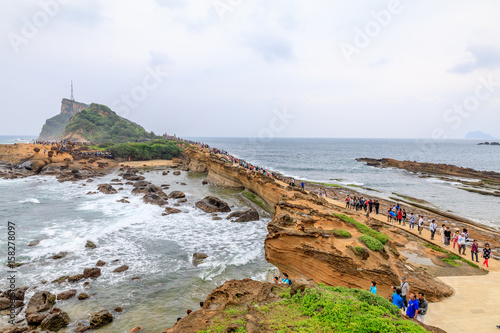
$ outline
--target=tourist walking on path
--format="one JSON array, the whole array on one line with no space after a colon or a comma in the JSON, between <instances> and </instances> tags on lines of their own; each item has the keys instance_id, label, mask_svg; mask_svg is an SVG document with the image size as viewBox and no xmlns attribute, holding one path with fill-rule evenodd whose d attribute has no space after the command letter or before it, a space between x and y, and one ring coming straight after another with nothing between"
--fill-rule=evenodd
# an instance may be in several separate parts
<instances>
[{"instance_id":1,"label":"tourist walking on path","mask_svg":"<svg viewBox=\"0 0 500 333\"><path fill-rule=\"evenodd\" d=\"M419 309L419 301L416 299L415 294L412 293L410 296L410 300L406 311L407 316L408 316L411 318L416 318L417 313Z\"/></svg>"},{"instance_id":2,"label":"tourist walking on path","mask_svg":"<svg viewBox=\"0 0 500 333\"><path fill-rule=\"evenodd\" d=\"M410 222L409 227L411 229L413 229L415 225L416 217L414 214L415 213L411 213L409 221Z\"/></svg>"},{"instance_id":3,"label":"tourist walking on path","mask_svg":"<svg viewBox=\"0 0 500 333\"><path fill-rule=\"evenodd\" d=\"M473 262L474 260L474 255L475 257L475 261L478 262L478 245L477 240L474 240L473 244L471 246L471 258Z\"/></svg>"},{"instance_id":4,"label":"tourist walking on path","mask_svg":"<svg viewBox=\"0 0 500 333\"><path fill-rule=\"evenodd\" d=\"M437 228L437 224L435 220L431 220L433 221L430 224L429 229L431 233L431 240L434 240L434 236L436 232Z\"/></svg>"},{"instance_id":5,"label":"tourist walking on path","mask_svg":"<svg viewBox=\"0 0 500 333\"><path fill-rule=\"evenodd\" d=\"M450 245L451 234L451 230L449 230L449 227L446 227L446 230L444 232L445 240L444 244L446 248L447 247Z\"/></svg>"},{"instance_id":6,"label":"tourist walking on path","mask_svg":"<svg viewBox=\"0 0 500 333\"><path fill-rule=\"evenodd\" d=\"M401 279L401 294L405 306L408 307L408 301L407 296L410 288L405 276L404 275Z\"/></svg>"},{"instance_id":7,"label":"tourist walking on path","mask_svg":"<svg viewBox=\"0 0 500 333\"><path fill-rule=\"evenodd\" d=\"M374 294L377 294L376 282L374 281L372 281L371 284L369 291Z\"/></svg>"},{"instance_id":8,"label":"tourist walking on path","mask_svg":"<svg viewBox=\"0 0 500 333\"><path fill-rule=\"evenodd\" d=\"M441 229L440 230L441 240L444 245L445 243L445 232L444 234L446 227L445 229L445 224L443 224Z\"/></svg>"},{"instance_id":9,"label":"tourist walking on path","mask_svg":"<svg viewBox=\"0 0 500 333\"><path fill-rule=\"evenodd\" d=\"M484 259L483 266L484 266L485 264L488 269L489 267L488 261L491 255L491 250L489 244L490 243L486 243L482 253L482 258Z\"/></svg>"},{"instance_id":10,"label":"tourist walking on path","mask_svg":"<svg viewBox=\"0 0 500 333\"><path fill-rule=\"evenodd\" d=\"M400 208L397 213L397 218L399 225L401 225L402 219L402 211Z\"/></svg>"},{"instance_id":11,"label":"tourist walking on path","mask_svg":"<svg viewBox=\"0 0 500 333\"><path fill-rule=\"evenodd\" d=\"M457 245L459 235L459 231L457 229L453 235L453 249L455 249L456 243Z\"/></svg>"},{"instance_id":12,"label":"tourist walking on path","mask_svg":"<svg viewBox=\"0 0 500 333\"><path fill-rule=\"evenodd\" d=\"M392 287L393 291L392 300L392 304L398 306L398 307L401 311L402 308L404 311L405 307L404 302L402 297L401 296L401 289L397 288L394 286Z\"/></svg>"},{"instance_id":13,"label":"tourist walking on path","mask_svg":"<svg viewBox=\"0 0 500 333\"><path fill-rule=\"evenodd\" d=\"M375 211L377 215L379 214L379 210L380 204L377 199L374 204L375 208Z\"/></svg>"},{"instance_id":14,"label":"tourist walking on path","mask_svg":"<svg viewBox=\"0 0 500 333\"><path fill-rule=\"evenodd\" d=\"M459 254L461 254L465 255L466 245L466 238L464 233L460 233L462 234L458 237L458 244Z\"/></svg>"},{"instance_id":15,"label":"tourist walking on path","mask_svg":"<svg viewBox=\"0 0 500 333\"><path fill-rule=\"evenodd\" d=\"M422 323L425 323L425 320L428 307L428 302L425 300L423 292L419 292L418 295L418 299L419 307L417 311L417 314L416 319Z\"/></svg>"},{"instance_id":16,"label":"tourist walking on path","mask_svg":"<svg viewBox=\"0 0 500 333\"><path fill-rule=\"evenodd\" d=\"M302 190L304 190L304 183L302 180L301 185Z\"/></svg>"},{"instance_id":17,"label":"tourist walking on path","mask_svg":"<svg viewBox=\"0 0 500 333\"><path fill-rule=\"evenodd\" d=\"M420 216L419 220L418 221L418 227L419 235L423 234L422 233L422 232L424 225L424 220L423 216Z\"/></svg>"},{"instance_id":18,"label":"tourist walking on path","mask_svg":"<svg viewBox=\"0 0 500 333\"><path fill-rule=\"evenodd\" d=\"M402 214L402 215L403 226L407 226L406 225L407 214L405 209L403 209Z\"/></svg>"}]
</instances>

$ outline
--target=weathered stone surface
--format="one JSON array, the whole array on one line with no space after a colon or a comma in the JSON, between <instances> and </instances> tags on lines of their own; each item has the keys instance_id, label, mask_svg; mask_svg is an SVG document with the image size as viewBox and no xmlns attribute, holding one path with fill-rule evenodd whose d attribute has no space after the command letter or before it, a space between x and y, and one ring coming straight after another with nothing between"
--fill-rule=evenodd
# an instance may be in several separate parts
<instances>
[{"instance_id":1,"label":"weathered stone surface","mask_svg":"<svg viewBox=\"0 0 500 333\"><path fill-rule=\"evenodd\" d=\"M68 277L68 282L72 283L77 282L83 279L84 277L84 275L82 274L76 274L76 275Z\"/></svg>"},{"instance_id":2,"label":"weathered stone surface","mask_svg":"<svg viewBox=\"0 0 500 333\"><path fill-rule=\"evenodd\" d=\"M65 291L57 295L57 300L66 300L71 298L75 296L77 292L77 290L73 289L71 290Z\"/></svg>"},{"instance_id":3,"label":"weathered stone surface","mask_svg":"<svg viewBox=\"0 0 500 333\"><path fill-rule=\"evenodd\" d=\"M92 242L93 241L87 240L87 241L85 247L87 248L94 249L98 247Z\"/></svg>"},{"instance_id":4,"label":"weathered stone surface","mask_svg":"<svg viewBox=\"0 0 500 333\"><path fill-rule=\"evenodd\" d=\"M197 207L208 213L219 212L230 212L231 210L228 204L220 199L217 198L212 196L208 196L203 199L202 200L195 203L196 207Z\"/></svg>"},{"instance_id":5,"label":"weathered stone surface","mask_svg":"<svg viewBox=\"0 0 500 333\"><path fill-rule=\"evenodd\" d=\"M26 320L29 326L39 326L42 322L49 314L50 313L31 313L26 315Z\"/></svg>"},{"instance_id":6,"label":"weathered stone surface","mask_svg":"<svg viewBox=\"0 0 500 333\"><path fill-rule=\"evenodd\" d=\"M50 258L55 260L64 258L69 254L66 252L61 252L59 253L54 255L50 257Z\"/></svg>"},{"instance_id":7,"label":"weathered stone surface","mask_svg":"<svg viewBox=\"0 0 500 333\"><path fill-rule=\"evenodd\" d=\"M101 267L107 264L105 263L107 262L101 261L103 260L98 260L96 264L96 266Z\"/></svg>"},{"instance_id":8,"label":"weathered stone surface","mask_svg":"<svg viewBox=\"0 0 500 333\"><path fill-rule=\"evenodd\" d=\"M355 255L359 257L363 260L367 260L369 258L370 254L369 250L366 248L361 246L357 247L352 246L348 246L348 247Z\"/></svg>"},{"instance_id":9,"label":"weathered stone surface","mask_svg":"<svg viewBox=\"0 0 500 333\"><path fill-rule=\"evenodd\" d=\"M108 184L99 184L98 186L98 190L103 193L108 194L114 194L118 192L116 190L112 185Z\"/></svg>"},{"instance_id":10,"label":"weathered stone surface","mask_svg":"<svg viewBox=\"0 0 500 333\"><path fill-rule=\"evenodd\" d=\"M61 329L66 327L70 323L70 319L69 315L65 312L61 311L53 314L50 314L42 321L40 325L42 329L55 332L61 330Z\"/></svg>"},{"instance_id":11,"label":"weathered stone surface","mask_svg":"<svg viewBox=\"0 0 500 333\"><path fill-rule=\"evenodd\" d=\"M0 300L0 311L8 309L10 306L10 299L6 297L1 297Z\"/></svg>"},{"instance_id":12,"label":"weathered stone surface","mask_svg":"<svg viewBox=\"0 0 500 333\"><path fill-rule=\"evenodd\" d=\"M114 271L113 269L113 273L118 273L123 272L129 269L129 266L125 265L121 265L123 266L117 267Z\"/></svg>"},{"instance_id":13,"label":"weathered stone surface","mask_svg":"<svg viewBox=\"0 0 500 333\"><path fill-rule=\"evenodd\" d=\"M56 296L47 291L37 291L31 298L26 308L25 312L26 314L33 313L43 312L48 310L55 304Z\"/></svg>"},{"instance_id":14,"label":"weathered stone surface","mask_svg":"<svg viewBox=\"0 0 500 333\"><path fill-rule=\"evenodd\" d=\"M90 326L94 329L96 329L104 326L112 322L113 320L113 316L106 310L104 310L99 312L92 314L90 321Z\"/></svg>"},{"instance_id":15,"label":"weathered stone surface","mask_svg":"<svg viewBox=\"0 0 500 333\"><path fill-rule=\"evenodd\" d=\"M172 192L167 196L170 198L178 199L180 198L184 198L186 194L181 191L174 191Z\"/></svg>"},{"instance_id":16,"label":"weathered stone surface","mask_svg":"<svg viewBox=\"0 0 500 333\"><path fill-rule=\"evenodd\" d=\"M194 266L196 266L201 263L204 259L208 258L208 255L204 253L200 252L195 252L194 254L193 252L192 262Z\"/></svg>"},{"instance_id":17,"label":"weathered stone surface","mask_svg":"<svg viewBox=\"0 0 500 333\"><path fill-rule=\"evenodd\" d=\"M90 296L86 293L81 293L76 297L80 300L83 300L89 298Z\"/></svg>"},{"instance_id":18,"label":"weathered stone surface","mask_svg":"<svg viewBox=\"0 0 500 333\"><path fill-rule=\"evenodd\" d=\"M182 173L179 171L175 171L174 170L173 175L179 175Z\"/></svg>"},{"instance_id":19,"label":"weathered stone surface","mask_svg":"<svg viewBox=\"0 0 500 333\"><path fill-rule=\"evenodd\" d=\"M30 247L32 247L38 245L40 242L40 240L35 240L31 242L27 245Z\"/></svg>"},{"instance_id":20,"label":"weathered stone surface","mask_svg":"<svg viewBox=\"0 0 500 333\"><path fill-rule=\"evenodd\" d=\"M164 206L165 205L169 202L158 195L153 193L150 194L148 194L144 195L143 200L146 203L152 204L160 206Z\"/></svg>"},{"instance_id":21,"label":"weathered stone surface","mask_svg":"<svg viewBox=\"0 0 500 333\"><path fill-rule=\"evenodd\" d=\"M240 211L232 212L232 213L228 215L227 219L236 218L233 222L244 222L255 221L259 220L259 215L256 209L252 208L246 211Z\"/></svg>"},{"instance_id":22,"label":"weathered stone surface","mask_svg":"<svg viewBox=\"0 0 500 333\"><path fill-rule=\"evenodd\" d=\"M86 278L96 278L100 276L101 275L101 271L99 268L95 268L95 267L93 268L85 268L83 274L85 279Z\"/></svg>"},{"instance_id":23,"label":"weathered stone surface","mask_svg":"<svg viewBox=\"0 0 500 333\"><path fill-rule=\"evenodd\" d=\"M172 214L179 213L182 211L180 210L175 208L167 207L165 209L165 213L161 215L168 215Z\"/></svg>"}]
</instances>

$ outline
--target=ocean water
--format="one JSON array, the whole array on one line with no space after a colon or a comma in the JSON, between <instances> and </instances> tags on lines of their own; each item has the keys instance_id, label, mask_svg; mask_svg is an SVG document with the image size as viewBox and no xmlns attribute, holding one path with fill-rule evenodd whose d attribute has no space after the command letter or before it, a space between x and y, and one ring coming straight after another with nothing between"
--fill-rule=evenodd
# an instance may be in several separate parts
<instances>
[{"instance_id":1,"label":"ocean water","mask_svg":"<svg viewBox=\"0 0 500 333\"><path fill-rule=\"evenodd\" d=\"M0 144L6 144L25 143L30 143L38 136L34 135L26 135L8 136L0 135Z\"/></svg>"},{"instance_id":2,"label":"ocean water","mask_svg":"<svg viewBox=\"0 0 500 333\"><path fill-rule=\"evenodd\" d=\"M181 176L168 175L163 177L160 170L144 174L147 180L157 185L171 184L169 191L182 190L189 201L180 205L182 213L162 216L163 208L143 203L142 196L131 195L132 185L123 185L124 189L113 195L99 194L87 195L87 191L95 191L98 184L107 182L116 177L116 173L90 183L85 181L60 183L53 177L36 176L23 179L0 180L0 218L5 237L0 237L0 248L6 249L7 233L7 220L16 223L16 256L18 262L27 263L17 269L17 286L37 286L37 290L46 290L57 293L73 288L91 295L90 299L81 302L75 298L61 302L58 306L67 311L74 322L87 319L90 312L106 309L111 312L116 306L124 306L123 314L114 313L116 321L99 332L127 332L130 328L140 325L145 326L148 332L159 332L175 323L176 318L185 316L187 309L198 310L199 304L215 287L232 278L266 279L273 267L265 261L263 244L270 216L263 216L259 222L233 223L225 219L213 222L211 214L206 214L194 206L195 202L207 195L214 195L228 202L234 210L246 208L247 204L238 195L238 191L224 190L202 185L203 175L182 172ZM102 268L102 275L91 283L91 289L84 288L82 283L56 285L49 282L61 276L82 273L85 267L93 267L99 259L108 263ZM204 252L210 256L196 268L192 263L193 252ZM70 253L65 259L53 260L48 258L62 251ZM119 265L129 265L129 269L123 273L111 273ZM94 250L85 249L86 240L92 240L98 247ZM40 244L31 248L26 245L33 240L41 240ZM7 316L0 316L0 327L7 324ZM123 197L129 197L130 204L116 202ZM0 290L7 289L7 282L1 279ZM6 256L2 256L0 264L6 265ZM36 290L30 290L25 297L31 297ZM169 207L177 200L169 199ZM130 279L139 276L139 281Z\"/></svg>"},{"instance_id":3,"label":"ocean water","mask_svg":"<svg viewBox=\"0 0 500 333\"><path fill-rule=\"evenodd\" d=\"M485 140L425 140L403 139L293 139L285 138L265 139L243 138L192 138L206 143L213 147L224 149L230 153L251 163L281 172L285 175L312 181L335 183L343 185L354 184L380 191L380 193L352 187L368 195L388 198L393 192L426 200L441 210L450 212L490 226L500 227L500 198L472 193L458 189L461 183L429 178L420 178L410 172L391 168L381 169L368 166L354 159L363 157L376 158L388 158L436 163L444 163L481 170L500 172L500 146L476 145Z\"/></svg>"}]
</instances>

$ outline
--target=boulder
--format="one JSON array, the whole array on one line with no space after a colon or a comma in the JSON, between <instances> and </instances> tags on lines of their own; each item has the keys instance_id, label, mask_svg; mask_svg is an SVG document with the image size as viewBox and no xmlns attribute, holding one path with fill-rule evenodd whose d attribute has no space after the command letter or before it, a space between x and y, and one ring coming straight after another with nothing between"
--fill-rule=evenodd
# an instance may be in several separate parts
<instances>
[{"instance_id":1,"label":"boulder","mask_svg":"<svg viewBox=\"0 0 500 333\"><path fill-rule=\"evenodd\" d=\"M204 211L208 213L219 212L230 212L231 210L228 204L225 202L215 197L211 196L208 196L203 199L202 200L195 203L196 207L197 207Z\"/></svg>"},{"instance_id":2,"label":"boulder","mask_svg":"<svg viewBox=\"0 0 500 333\"><path fill-rule=\"evenodd\" d=\"M53 314L50 314L42 321L40 327L44 330L57 332L56 331L62 330L60 329L67 327L70 322L70 318L68 314L63 311L58 312Z\"/></svg>"},{"instance_id":3,"label":"boulder","mask_svg":"<svg viewBox=\"0 0 500 333\"><path fill-rule=\"evenodd\" d=\"M18 300L23 301L24 299L25 293L28 288L26 287L20 287L22 288L17 288L11 293L14 295L11 295L10 290L8 290L2 293L0 291L1 297L9 298L13 297L14 300Z\"/></svg>"},{"instance_id":4,"label":"boulder","mask_svg":"<svg viewBox=\"0 0 500 333\"><path fill-rule=\"evenodd\" d=\"M101 275L101 271L99 268L95 268L95 267L93 268L85 268L83 274L85 279L86 278L96 278L100 276Z\"/></svg>"},{"instance_id":5,"label":"boulder","mask_svg":"<svg viewBox=\"0 0 500 333\"><path fill-rule=\"evenodd\" d=\"M103 260L98 260L98 263L97 261L96 266L101 267L107 264L105 263L107 262L101 261Z\"/></svg>"},{"instance_id":6,"label":"boulder","mask_svg":"<svg viewBox=\"0 0 500 333\"><path fill-rule=\"evenodd\" d=\"M114 271L113 269L113 273L118 273L123 272L127 270L128 270L129 266L125 265L121 265L123 266L117 267Z\"/></svg>"},{"instance_id":7,"label":"boulder","mask_svg":"<svg viewBox=\"0 0 500 333\"><path fill-rule=\"evenodd\" d=\"M290 294L292 296L296 294L296 293L300 293L304 291L305 289L313 286L314 284L314 282L307 280L303 278L297 278L299 279L294 279L291 287Z\"/></svg>"},{"instance_id":8,"label":"boulder","mask_svg":"<svg viewBox=\"0 0 500 333\"><path fill-rule=\"evenodd\" d=\"M204 253L199 252L195 252L194 254L193 252L192 262L194 266L196 266L201 263L204 259L208 258L208 255Z\"/></svg>"},{"instance_id":9,"label":"boulder","mask_svg":"<svg viewBox=\"0 0 500 333\"><path fill-rule=\"evenodd\" d=\"M72 283L77 282L83 279L84 277L84 275L82 274L78 274L73 276L68 277L68 282Z\"/></svg>"},{"instance_id":10,"label":"boulder","mask_svg":"<svg viewBox=\"0 0 500 333\"><path fill-rule=\"evenodd\" d=\"M129 203L131 202L127 200L122 198L123 199L117 200L117 202L124 203Z\"/></svg>"},{"instance_id":11,"label":"boulder","mask_svg":"<svg viewBox=\"0 0 500 333\"><path fill-rule=\"evenodd\" d=\"M112 185L108 184L99 184L98 186L98 190L103 193L108 194L113 194L117 193L117 191Z\"/></svg>"},{"instance_id":12,"label":"boulder","mask_svg":"<svg viewBox=\"0 0 500 333\"><path fill-rule=\"evenodd\" d=\"M356 247L349 245L348 247L355 255L359 257L363 260L367 260L370 255L370 253L368 249L364 247L360 246Z\"/></svg>"},{"instance_id":13,"label":"boulder","mask_svg":"<svg viewBox=\"0 0 500 333\"><path fill-rule=\"evenodd\" d=\"M131 333L142 332L144 328L143 326L139 326L135 327L129 330L127 333Z\"/></svg>"},{"instance_id":14,"label":"boulder","mask_svg":"<svg viewBox=\"0 0 500 333\"><path fill-rule=\"evenodd\" d=\"M179 213L182 211L180 210L175 208L167 207L165 209L165 213L161 214L164 215L168 215L172 214Z\"/></svg>"},{"instance_id":15,"label":"boulder","mask_svg":"<svg viewBox=\"0 0 500 333\"><path fill-rule=\"evenodd\" d=\"M0 311L2 311L8 309L10 306L10 299L6 297L0 297Z\"/></svg>"},{"instance_id":16,"label":"boulder","mask_svg":"<svg viewBox=\"0 0 500 333\"><path fill-rule=\"evenodd\" d=\"M148 194L144 195L143 200L146 203L162 206L166 205L169 202L158 195L153 193L150 194Z\"/></svg>"},{"instance_id":17,"label":"boulder","mask_svg":"<svg viewBox=\"0 0 500 333\"><path fill-rule=\"evenodd\" d=\"M208 181L204 180L202 181L202 185L207 185L208 183Z\"/></svg>"},{"instance_id":18,"label":"boulder","mask_svg":"<svg viewBox=\"0 0 500 333\"><path fill-rule=\"evenodd\" d=\"M119 306L115 308L114 311L117 312L122 312L123 311L123 307Z\"/></svg>"},{"instance_id":19,"label":"boulder","mask_svg":"<svg viewBox=\"0 0 500 333\"><path fill-rule=\"evenodd\" d=\"M48 310L55 304L56 296L47 291L38 291L33 295L28 303L25 312L26 314L43 312Z\"/></svg>"},{"instance_id":20,"label":"boulder","mask_svg":"<svg viewBox=\"0 0 500 333\"><path fill-rule=\"evenodd\" d=\"M66 276L62 276L50 282L52 283L56 283L60 284L66 281L69 277L70 276L64 275Z\"/></svg>"},{"instance_id":21,"label":"boulder","mask_svg":"<svg viewBox=\"0 0 500 333\"><path fill-rule=\"evenodd\" d=\"M99 312L98 312L91 315L90 324L90 326L94 329L96 329L104 326L112 322L113 321L113 317L108 311L104 310Z\"/></svg>"},{"instance_id":22,"label":"boulder","mask_svg":"<svg viewBox=\"0 0 500 333\"><path fill-rule=\"evenodd\" d=\"M171 192L168 196L170 198L177 199L184 198L186 194L181 191L175 191Z\"/></svg>"},{"instance_id":23,"label":"boulder","mask_svg":"<svg viewBox=\"0 0 500 333\"><path fill-rule=\"evenodd\" d=\"M72 289L72 290L65 291L58 294L57 296L57 300L66 300L75 296L77 292L76 289Z\"/></svg>"},{"instance_id":24,"label":"boulder","mask_svg":"<svg viewBox=\"0 0 500 333\"><path fill-rule=\"evenodd\" d=\"M80 300L83 300L89 298L90 296L86 293L81 293L76 297Z\"/></svg>"},{"instance_id":25,"label":"boulder","mask_svg":"<svg viewBox=\"0 0 500 333\"><path fill-rule=\"evenodd\" d=\"M53 260L61 259L67 256L69 254L66 252L61 252L59 253L54 255L49 258L51 259L55 259Z\"/></svg>"},{"instance_id":26,"label":"boulder","mask_svg":"<svg viewBox=\"0 0 500 333\"><path fill-rule=\"evenodd\" d=\"M244 222L255 221L259 220L259 215L256 209L252 208L246 211L240 211L232 212L232 213L228 215L227 219L236 218L233 222Z\"/></svg>"},{"instance_id":27,"label":"boulder","mask_svg":"<svg viewBox=\"0 0 500 333\"><path fill-rule=\"evenodd\" d=\"M88 240L87 241L85 246L86 248L95 249L97 247L92 241Z\"/></svg>"},{"instance_id":28,"label":"boulder","mask_svg":"<svg viewBox=\"0 0 500 333\"><path fill-rule=\"evenodd\" d=\"M173 175L179 175L182 173L179 171L175 171L174 170Z\"/></svg>"},{"instance_id":29,"label":"boulder","mask_svg":"<svg viewBox=\"0 0 500 333\"><path fill-rule=\"evenodd\" d=\"M187 202L187 199L185 198L181 198L183 199L180 199L176 202L181 203Z\"/></svg>"},{"instance_id":30,"label":"boulder","mask_svg":"<svg viewBox=\"0 0 500 333\"><path fill-rule=\"evenodd\" d=\"M50 313L32 313L26 315L26 320L29 326L39 326L42 322L49 314Z\"/></svg>"},{"instance_id":31,"label":"boulder","mask_svg":"<svg viewBox=\"0 0 500 333\"><path fill-rule=\"evenodd\" d=\"M212 220L217 221L218 220L222 220L222 218L217 216L212 217Z\"/></svg>"},{"instance_id":32,"label":"boulder","mask_svg":"<svg viewBox=\"0 0 500 333\"><path fill-rule=\"evenodd\" d=\"M78 324L80 325L76 328L75 332L78 333L82 333L92 329L92 327L83 325L84 324Z\"/></svg>"}]
</instances>

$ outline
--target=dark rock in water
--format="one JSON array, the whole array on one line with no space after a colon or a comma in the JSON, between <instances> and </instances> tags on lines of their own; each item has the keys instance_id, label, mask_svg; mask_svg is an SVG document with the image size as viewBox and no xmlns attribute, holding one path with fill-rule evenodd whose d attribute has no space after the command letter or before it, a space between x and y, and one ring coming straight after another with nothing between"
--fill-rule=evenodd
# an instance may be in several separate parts
<instances>
[{"instance_id":1,"label":"dark rock in water","mask_svg":"<svg viewBox=\"0 0 500 333\"><path fill-rule=\"evenodd\" d=\"M164 175L164 176L168 174L168 172L164 171L163 170L162 175Z\"/></svg>"},{"instance_id":2,"label":"dark rock in water","mask_svg":"<svg viewBox=\"0 0 500 333\"><path fill-rule=\"evenodd\" d=\"M222 218L217 216L213 217L212 216L212 220L216 221L217 220L222 220Z\"/></svg>"},{"instance_id":3,"label":"dark rock in water","mask_svg":"<svg viewBox=\"0 0 500 333\"><path fill-rule=\"evenodd\" d=\"M49 310L55 304L56 296L47 291L39 291L34 294L29 301L25 311L26 314L43 312Z\"/></svg>"},{"instance_id":4,"label":"dark rock in water","mask_svg":"<svg viewBox=\"0 0 500 333\"><path fill-rule=\"evenodd\" d=\"M259 215L256 209L252 208L246 211L242 211L232 212L232 213L228 215L227 219L230 219L236 217L237 219L233 221L236 222L244 222L255 221L259 220Z\"/></svg>"},{"instance_id":5,"label":"dark rock in water","mask_svg":"<svg viewBox=\"0 0 500 333\"><path fill-rule=\"evenodd\" d=\"M83 279L84 277L84 275L82 274L78 274L73 276L68 277L68 282L72 283L77 282Z\"/></svg>"},{"instance_id":6,"label":"dark rock in water","mask_svg":"<svg viewBox=\"0 0 500 333\"><path fill-rule=\"evenodd\" d=\"M173 206L178 207L181 205L179 203L175 203L174 205L173 203Z\"/></svg>"},{"instance_id":7,"label":"dark rock in water","mask_svg":"<svg viewBox=\"0 0 500 333\"><path fill-rule=\"evenodd\" d=\"M30 247L38 245L40 242L40 240L36 240L31 242L27 245Z\"/></svg>"},{"instance_id":8,"label":"dark rock in water","mask_svg":"<svg viewBox=\"0 0 500 333\"><path fill-rule=\"evenodd\" d=\"M197 207L208 213L219 212L230 212L231 210L228 204L225 202L215 197L211 196L208 196L203 199L202 200L195 203L196 207Z\"/></svg>"},{"instance_id":9,"label":"dark rock in water","mask_svg":"<svg viewBox=\"0 0 500 333\"><path fill-rule=\"evenodd\" d=\"M70 318L68 314L66 312L62 311L60 312L48 315L41 323L40 327L44 330L53 331L55 332L60 330L63 328L67 327L70 322Z\"/></svg>"},{"instance_id":10,"label":"dark rock in water","mask_svg":"<svg viewBox=\"0 0 500 333\"><path fill-rule=\"evenodd\" d=\"M180 210L175 208L167 207L165 209L165 213L161 215L168 215L172 214L179 213L182 211Z\"/></svg>"},{"instance_id":11,"label":"dark rock in water","mask_svg":"<svg viewBox=\"0 0 500 333\"><path fill-rule=\"evenodd\" d=\"M75 296L76 296L77 292L76 288L71 290L65 291L57 295L57 300L66 300Z\"/></svg>"},{"instance_id":12,"label":"dark rock in water","mask_svg":"<svg viewBox=\"0 0 500 333\"><path fill-rule=\"evenodd\" d=\"M142 278L140 277L135 277L131 278L131 280L138 280Z\"/></svg>"},{"instance_id":13,"label":"dark rock in water","mask_svg":"<svg viewBox=\"0 0 500 333\"><path fill-rule=\"evenodd\" d=\"M202 185L207 185L208 183L208 181L204 180L202 181Z\"/></svg>"},{"instance_id":14,"label":"dark rock in water","mask_svg":"<svg viewBox=\"0 0 500 333\"><path fill-rule=\"evenodd\" d=\"M168 204L168 202L167 200L160 197L159 195L152 193L153 194L148 194L144 195L143 200L146 203L152 204L160 206L164 206L164 205Z\"/></svg>"},{"instance_id":15,"label":"dark rock in water","mask_svg":"<svg viewBox=\"0 0 500 333\"><path fill-rule=\"evenodd\" d=\"M90 297L87 293L80 293L77 298L80 300L82 300L86 299Z\"/></svg>"},{"instance_id":16,"label":"dark rock in water","mask_svg":"<svg viewBox=\"0 0 500 333\"><path fill-rule=\"evenodd\" d=\"M185 198L181 198L183 199L179 199L178 202L178 203L182 203L187 202L187 199Z\"/></svg>"},{"instance_id":17,"label":"dark rock in water","mask_svg":"<svg viewBox=\"0 0 500 333\"><path fill-rule=\"evenodd\" d=\"M85 247L87 248L94 249L98 247L92 242L93 241L87 240L87 241Z\"/></svg>"},{"instance_id":18,"label":"dark rock in water","mask_svg":"<svg viewBox=\"0 0 500 333\"><path fill-rule=\"evenodd\" d=\"M131 202L123 198L119 200L117 200L117 202L124 203L129 203Z\"/></svg>"},{"instance_id":19,"label":"dark rock in water","mask_svg":"<svg viewBox=\"0 0 500 333\"><path fill-rule=\"evenodd\" d=\"M108 194L113 194L117 193L116 189L112 186L109 184L99 184L98 186L98 190L103 193Z\"/></svg>"},{"instance_id":20,"label":"dark rock in water","mask_svg":"<svg viewBox=\"0 0 500 333\"><path fill-rule=\"evenodd\" d=\"M123 266L117 267L114 271L113 269L113 273L118 273L123 272L129 269L129 266L125 265L121 265Z\"/></svg>"},{"instance_id":21,"label":"dark rock in water","mask_svg":"<svg viewBox=\"0 0 500 333\"><path fill-rule=\"evenodd\" d=\"M114 311L117 312L122 312L123 311L123 307L119 306L115 308Z\"/></svg>"},{"instance_id":22,"label":"dark rock in water","mask_svg":"<svg viewBox=\"0 0 500 333\"><path fill-rule=\"evenodd\" d=\"M75 333L82 333L92 329L93 328L89 326L85 326L82 324L83 325L78 324L80 325L76 328Z\"/></svg>"},{"instance_id":23,"label":"dark rock in water","mask_svg":"<svg viewBox=\"0 0 500 333\"><path fill-rule=\"evenodd\" d=\"M107 262L101 261L103 260L98 260L98 263L97 261L96 266L101 267L107 264L105 263Z\"/></svg>"},{"instance_id":24,"label":"dark rock in water","mask_svg":"<svg viewBox=\"0 0 500 333\"><path fill-rule=\"evenodd\" d=\"M182 182L181 184L180 182L180 185L185 186L188 184Z\"/></svg>"},{"instance_id":25,"label":"dark rock in water","mask_svg":"<svg viewBox=\"0 0 500 333\"><path fill-rule=\"evenodd\" d=\"M94 329L96 329L104 326L112 322L113 321L113 317L108 311L104 310L99 312L98 312L91 315L90 324L90 326Z\"/></svg>"},{"instance_id":26,"label":"dark rock in water","mask_svg":"<svg viewBox=\"0 0 500 333\"><path fill-rule=\"evenodd\" d=\"M133 187L146 187L154 184L151 184L153 183L147 181L141 180L142 181L137 181L131 185L133 185Z\"/></svg>"},{"instance_id":27,"label":"dark rock in water","mask_svg":"<svg viewBox=\"0 0 500 333\"><path fill-rule=\"evenodd\" d=\"M179 171L175 171L174 170L173 175L179 175L182 173Z\"/></svg>"},{"instance_id":28,"label":"dark rock in water","mask_svg":"<svg viewBox=\"0 0 500 333\"><path fill-rule=\"evenodd\" d=\"M143 326L137 326L133 328L128 331L127 333L129 333L142 332L144 328Z\"/></svg>"},{"instance_id":29,"label":"dark rock in water","mask_svg":"<svg viewBox=\"0 0 500 333\"><path fill-rule=\"evenodd\" d=\"M55 260L64 258L69 254L66 252L61 252L59 253L54 255L50 257L50 259L54 259Z\"/></svg>"},{"instance_id":30,"label":"dark rock in water","mask_svg":"<svg viewBox=\"0 0 500 333\"><path fill-rule=\"evenodd\" d=\"M52 283L56 283L60 284L66 281L69 277L70 276L64 275L66 276L62 276L50 282Z\"/></svg>"},{"instance_id":31,"label":"dark rock in water","mask_svg":"<svg viewBox=\"0 0 500 333\"><path fill-rule=\"evenodd\" d=\"M173 198L176 199L183 198L185 197L185 193L184 193L180 191L175 191L171 192L168 196L169 198Z\"/></svg>"},{"instance_id":32,"label":"dark rock in water","mask_svg":"<svg viewBox=\"0 0 500 333\"><path fill-rule=\"evenodd\" d=\"M201 263L204 259L208 258L208 255L204 253L198 252L194 252L193 255L192 262L194 266L196 266Z\"/></svg>"},{"instance_id":33,"label":"dark rock in water","mask_svg":"<svg viewBox=\"0 0 500 333\"><path fill-rule=\"evenodd\" d=\"M15 288L13 292L11 293L10 294L10 290L8 290L2 293L0 292L1 293L1 297L10 298L12 297L12 299L17 300L23 301L25 296L25 293L28 288L29 287L22 287L18 288Z\"/></svg>"},{"instance_id":34,"label":"dark rock in water","mask_svg":"<svg viewBox=\"0 0 500 333\"><path fill-rule=\"evenodd\" d=\"M42 322L49 314L50 313L30 313L32 314L27 314L25 317L28 324L28 325L33 326L39 326Z\"/></svg>"},{"instance_id":35,"label":"dark rock in water","mask_svg":"<svg viewBox=\"0 0 500 333\"><path fill-rule=\"evenodd\" d=\"M100 276L101 274L101 270L98 268L85 268L83 274L85 279L86 278L96 278Z\"/></svg>"}]
</instances>

